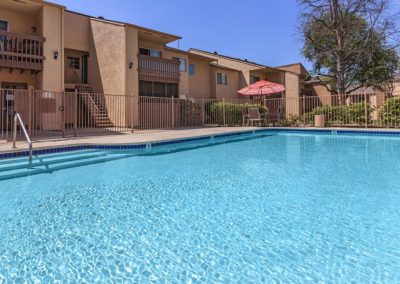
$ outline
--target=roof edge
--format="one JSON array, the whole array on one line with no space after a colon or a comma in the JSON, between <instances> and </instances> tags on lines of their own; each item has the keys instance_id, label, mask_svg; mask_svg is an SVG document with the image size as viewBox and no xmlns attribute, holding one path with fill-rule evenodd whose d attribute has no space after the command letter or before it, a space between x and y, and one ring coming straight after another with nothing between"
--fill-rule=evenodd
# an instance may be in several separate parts
<instances>
[{"instance_id":1,"label":"roof edge","mask_svg":"<svg viewBox=\"0 0 400 284\"><path fill-rule=\"evenodd\" d=\"M71 13L83 16L92 19L105 22L117 24L122 25L124 25L128 27L132 27L140 30L154 33L173 39L173 41L177 40L182 39L182 37L175 35L156 30L133 24L125 22L114 20L103 18L93 16L79 12L74 11L66 9L65 11Z\"/></svg>"},{"instance_id":2,"label":"roof edge","mask_svg":"<svg viewBox=\"0 0 400 284\"><path fill-rule=\"evenodd\" d=\"M194 48L190 48L189 50L189 54L192 51L199 52L204 54L208 54L213 56L217 56L218 57L236 61L242 63L247 64L258 67L261 69L266 68L274 71L281 72L287 72L286 70L282 70L275 67L273 67L247 60L233 57L217 53L215 53L199 49Z\"/></svg>"}]
</instances>

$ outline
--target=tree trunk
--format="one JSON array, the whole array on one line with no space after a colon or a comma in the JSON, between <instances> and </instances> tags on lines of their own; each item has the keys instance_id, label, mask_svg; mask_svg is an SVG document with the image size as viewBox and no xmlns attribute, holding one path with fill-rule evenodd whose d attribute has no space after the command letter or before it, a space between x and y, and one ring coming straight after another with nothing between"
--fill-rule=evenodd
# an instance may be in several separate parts
<instances>
[{"instance_id":1,"label":"tree trunk","mask_svg":"<svg viewBox=\"0 0 400 284\"><path fill-rule=\"evenodd\" d=\"M337 60L336 65L336 72L335 76L336 82L336 90L339 96L344 95L346 91L344 78L345 78L343 62L344 49L343 44L343 40L342 25L340 17L340 6L338 0L330 0L330 4L331 14L333 24L335 31L337 46L337 50L335 51Z\"/></svg>"}]
</instances>

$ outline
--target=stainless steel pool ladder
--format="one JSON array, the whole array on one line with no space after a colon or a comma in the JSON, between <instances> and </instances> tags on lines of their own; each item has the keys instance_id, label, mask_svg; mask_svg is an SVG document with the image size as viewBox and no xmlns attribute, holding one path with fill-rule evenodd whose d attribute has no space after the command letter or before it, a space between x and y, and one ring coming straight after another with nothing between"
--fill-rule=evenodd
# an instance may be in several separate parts
<instances>
[{"instance_id":1,"label":"stainless steel pool ladder","mask_svg":"<svg viewBox=\"0 0 400 284\"><path fill-rule=\"evenodd\" d=\"M16 112L14 116L13 135L13 147L14 149L17 148L16 146L17 132L17 125L19 121L19 123L23 131L25 137L29 146L29 167L31 167L32 163L33 151L33 147L32 142L26 129L23 121L19 113Z\"/></svg>"}]
</instances>

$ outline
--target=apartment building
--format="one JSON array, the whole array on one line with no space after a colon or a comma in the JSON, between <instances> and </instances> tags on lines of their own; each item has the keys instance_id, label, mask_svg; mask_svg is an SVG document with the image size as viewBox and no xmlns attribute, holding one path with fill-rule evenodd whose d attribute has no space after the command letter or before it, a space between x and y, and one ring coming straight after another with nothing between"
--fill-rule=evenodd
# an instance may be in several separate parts
<instances>
[{"instance_id":1,"label":"apartment building","mask_svg":"<svg viewBox=\"0 0 400 284\"><path fill-rule=\"evenodd\" d=\"M297 97L301 94L303 73L283 67L275 68L252 62L197 49L184 51L166 46L181 37L128 23L109 20L69 11L66 7L39 0L1 0L0 5L0 85L2 89L32 89L56 92L73 92L111 94L137 97L164 97L208 99L239 99L238 90L259 80L268 80L286 85L286 93L276 96ZM51 106L41 118L42 127L49 129L60 127L53 123L68 104L74 104L71 100L43 92L41 98L35 103ZM139 120L136 104L129 100L118 110L129 124L137 124ZM2 110L6 105L8 110L1 115L1 120L10 113L10 106L17 109L22 96L4 95L1 99ZM107 109L101 105L108 103L88 98L84 103L91 104L87 109ZM291 106L290 113L297 114L298 110L296 106ZM27 111L20 107L16 110L23 113Z\"/></svg>"}]
</instances>

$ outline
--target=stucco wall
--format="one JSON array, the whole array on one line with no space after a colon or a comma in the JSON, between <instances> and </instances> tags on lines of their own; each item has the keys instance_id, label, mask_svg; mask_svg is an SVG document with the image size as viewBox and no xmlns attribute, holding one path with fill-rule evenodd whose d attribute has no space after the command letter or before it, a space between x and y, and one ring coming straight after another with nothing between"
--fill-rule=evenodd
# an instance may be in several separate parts
<instances>
[{"instance_id":1,"label":"stucco wall","mask_svg":"<svg viewBox=\"0 0 400 284\"><path fill-rule=\"evenodd\" d=\"M300 115L300 105L299 98L300 90L299 75L292 73L287 72L286 74L285 72L285 79L286 93L285 91L286 99L286 115Z\"/></svg>"},{"instance_id":2,"label":"stucco wall","mask_svg":"<svg viewBox=\"0 0 400 284\"><path fill-rule=\"evenodd\" d=\"M242 98L236 92L240 89L239 84L240 80L240 72L226 69L222 69L217 67L217 68L213 69L213 76L217 77L216 73L222 73L227 74L227 85L220 85L216 84L216 98L219 99L237 99Z\"/></svg>"},{"instance_id":3,"label":"stucco wall","mask_svg":"<svg viewBox=\"0 0 400 284\"><path fill-rule=\"evenodd\" d=\"M124 25L115 24L95 19L90 19L91 31L91 37L90 56L88 60L89 78L89 83L94 90L99 93L121 95L125 95L126 91L127 62L126 57L127 53L126 44L126 29ZM119 98L106 100L105 104L110 118L114 124L124 124L126 117L126 111L124 107L120 107L126 105ZM124 117L122 122L118 117Z\"/></svg>"},{"instance_id":4,"label":"stucco wall","mask_svg":"<svg viewBox=\"0 0 400 284\"><path fill-rule=\"evenodd\" d=\"M89 17L73 13L66 11L65 14L65 30L64 34L65 40L65 48L77 50L84 51L88 52L90 48L90 43L89 39L90 33L90 21Z\"/></svg>"},{"instance_id":5,"label":"stucco wall","mask_svg":"<svg viewBox=\"0 0 400 284\"><path fill-rule=\"evenodd\" d=\"M189 60L189 64L195 64L195 75L188 75L189 83L189 97L200 99L202 98L207 99L212 99L211 82L211 68L208 61L198 59L190 58Z\"/></svg>"},{"instance_id":6,"label":"stucco wall","mask_svg":"<svg viewBox=\"0 0 400 284\"><path fill-rule=\"evenodd\" d=\"M126 43L125 28L124 26L96 20L97 19L91 19L91 42L89 62L89 83L96 92L108 94L117 94L121 95L125 94L126 62Z\"/></svg>"},{"instance_id":7,"label":"stucco wall","mask_svg":"<svg viewBox=\"0 0 400 284\"><path fill-rule=\"evenodd\" d=\"M9 23L9 31L11 32L28 34L33 35L40 35L39 31L33 32L32 29L33 26L38 26L39 24L36 15L29 15L6 10L2 9L0 9L0 19L3 20L7 20Z\"/></svg>"},{"instance_id":8,"label":"stucco wall","mask_svg":"<svg viewBox=\"0 0 400 284\"><path fill-rule=\"evenodd\" d=\"M36 89L38 89L38 86L36 82L36 75L32 75L30 71L26 71L21 74L19 70L14 70L14 71L10 73L8 69L1 69L0 72L0 85L1 87L1 83L5 82L12 83L25 83L29 86L33 86Z\"/></svg>"},{"instance_id":9,"label":"stucco wall","mask_svg":"<svg viewBox=\"0 0 400 284\"><path fill-rule=\"evenodd\" d=\"M42 13L41 17L42 23L41 28L43 36L46 38L43 49L43 53L46 58L43 62L43 71L39 73L41 77L41 89L49 91L54 91L59 92L64 90L64 40L63 36L64 30L63 21L64 11L62 7L50 6L45 5L42 9ZM56 112L52 113L45 113L37 114L39 117L39 122L43 130L60 130L60 125L59 123L62 113L58 108L64 105L61 96L56 96ZM54 58L54 53L58 51L58 58Z\"/></svg>"},{"instance_id":10,"label":"stucco wall","mask_svg":"<svg viewBox=\"0 0 400 284\"><path fill-rule=\"evenodd\" d=\"M126 95L130 95L134 97L126 102L126 118L130 126L134 125L135 126L139 125L138 108L139 85L138 76L138 56L137 58L138 50L138 30L131 27L126 28L126 63L129 65L132 61L133 65L132 69L127 68L126 77Z\"/></svg>"},{"instance_id":11,"label":"stucco wall","mask_svg":"<svg viewBox=\"0 0 400 284\"><path fill-rule=\"evenodd\" d=\"M63 10L60 8L52 6L44 6L43 8L42 23L43 35L46 39L44 46L44 55L46 58L43 63L43 67L44 69L42 73L43 78L42 81L42 87L44 90L57 91L62 91L64 88L64 62L63 55L64 57L63 46ZM56 60L54 57L54 53L56 51L60 54Z\"/></svg>"}]
</instances>

